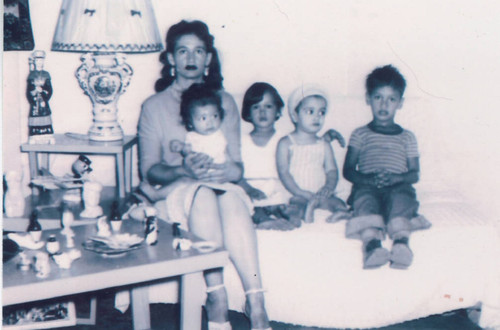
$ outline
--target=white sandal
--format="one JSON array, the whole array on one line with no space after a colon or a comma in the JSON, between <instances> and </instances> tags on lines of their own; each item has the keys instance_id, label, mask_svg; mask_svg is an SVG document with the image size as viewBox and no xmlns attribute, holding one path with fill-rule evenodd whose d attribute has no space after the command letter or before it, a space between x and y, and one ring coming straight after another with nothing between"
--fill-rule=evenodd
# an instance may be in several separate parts
<instances>
[{"instance_id":1,"label":"white sandal","mask_svg":"<svg viewBox=\"0 0 500 330\"><path fill-rule=\"evenodd\" d=\"M210 321L207 322L208 328L208 330L233 330L229 321L223 323L219 323ZM206 291L207 293L211 293L221 289L225 288L225 284L221 284L213 286L207 287Z\"/></svg>"},{"instance_id":2,"label":"white sandal","mask_svg":"<svg viewBox=\"0 0 500 330\"><path fill-rule=\"evenodd\" d=\"M245 296L247 296L251 294L259 293L263 293L267 290L265 290L261 288L257 289L250 289L246 291L245 292ZM270 327L266 328L251 328L251 330L272 330L272 328ZM246 312L245 310L245 314L246 316ZM247 316L249 319L248 315Z\"/></svg>"}]
</instances>

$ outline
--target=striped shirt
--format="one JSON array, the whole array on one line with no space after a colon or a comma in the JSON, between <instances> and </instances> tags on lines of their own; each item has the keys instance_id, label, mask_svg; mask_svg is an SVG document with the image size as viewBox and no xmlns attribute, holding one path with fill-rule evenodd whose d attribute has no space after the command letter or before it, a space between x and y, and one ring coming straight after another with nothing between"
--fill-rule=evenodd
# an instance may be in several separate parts
<instances>
[{"instance_id":1,"label":"striped shirt","mask_svg":"<svg viewBox=\"0 0 500 330\"><path fill-rule=\"evenodd\" d=\"M360 152L358 163L358 170L362 173L372 173L377 171L384 170L394 173L404 173L408 171L407 162L407 158L419 157L417 142L415 135L411 132L403 129L402 133L395 135L389 135L377 133L373 131L366 125L356 129L352 134L349 142L349 146L359 150Z\"/></svg>"}]
</instances>

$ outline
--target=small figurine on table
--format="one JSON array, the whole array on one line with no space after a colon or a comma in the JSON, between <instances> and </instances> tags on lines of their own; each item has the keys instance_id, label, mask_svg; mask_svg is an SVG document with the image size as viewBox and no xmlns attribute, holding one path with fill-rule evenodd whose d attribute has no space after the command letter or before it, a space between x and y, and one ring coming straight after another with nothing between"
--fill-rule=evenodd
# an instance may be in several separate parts
<instances>
[{"instance_id":1,"label":"small figurine on table","mask_svg":"<svg viewBox=\"0 0 500 330\"><path fill-rule=\"evenodd\" d=\"M103 215L103 210L99 205L102 186L100 183L93 181L88 181L83 184L83 192L84 210L80 214L81 217L90 218L96 218Z\"/></svg>"},{"instance_id":2,"label":"small figurine on table","mask_svg":"<svg viewBox=\"0 0 500 330\"><path fill-rule=\"evenodd\" d=\"M53 132L51 116L51 110L48 102L51 97L53 92L51 82L51 78L48 72L43 70L45 55L45 51L37 50L32 53L30 60L30 72L27 79L27 90L26 94L30 107L30 111L28 123L29 129L29 144L51 144L55 143Z\"/></svg>"},{"instance_id":3,"label":"small figurine on table","mask_svg":"<svg viewBox=\"0 0 500 330\"><path fill-rule=\"evenodd\" d=\"M74 175L74 178L78 179L84 177L85 174L92 172L93 169L90 166L92 162L91 161L87 156L83 155L79 155L78 159L72 164L72 171ZM81 181L75 181L75 183L84 183Z\"/></svg>"},{"instance_id":4,"label":"small figurine on table","mask_svg":"<svg viewBox=\"0 0 500 330\"><path fill-rule=\"evenodd\" d=\"M83 184L85 180L89 179L85 177L93 170L90 166L92 162L86 155L80 155L73 163L71 168L73 175L67 174L62 178L64 182L62 186L67 190L65 194L65 198L74 202L80 202L81 200L82 191L81 189Z\"/></svg>"}]
</instances>

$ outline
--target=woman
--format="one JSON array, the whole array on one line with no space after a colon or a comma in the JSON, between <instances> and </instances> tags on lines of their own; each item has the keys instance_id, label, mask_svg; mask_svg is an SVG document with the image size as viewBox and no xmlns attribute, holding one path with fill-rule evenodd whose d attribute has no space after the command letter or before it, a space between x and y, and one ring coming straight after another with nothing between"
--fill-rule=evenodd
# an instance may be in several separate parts
<instances>
[{"instance_id":1,"label":"woman","mask_svg":"<svg viewBox=\"0 0 500 330\"><path fill-rule=\"evenodd\" d=\"M140 157L141 191L153 201L161 200L173 193L178 198L180 194L176 189L184 180L204 180L210 182L236 182L242 177L242 169L240 151L240 128L239 115L235 101L230 95L222 90L222 79L217 52L213 45L213 37L204 23L199 21L182 21L171 27L167 33L167 50L161 54L160 59L164 66L161 79L156 82L155 88L157 93L146 100L143 104L138 127ZM186 194L179 200L181 205L187 205L186 220L182 225L201 238L217 242L226 248L243 284L247 298L245 310L253 328L269 328L269 323L265 309L257 251L256 237L250 215L242 200L235 194L229 191L222 194L202 185L193 195ZM217 169L208 171L210 159L207 155L199 153L190 154L184 158L178 153L172 152L169 147L170 141L175 139L183 141L187 132L181 123L180 112L181 93L194 83L205 83L219 91L224 111L224 121L221 128L228 142L228 152L232 160ZM206 308L210 329L229 329L227 295L223 283L222 268L204 273L207 286ZM152 186L162 186L158 190Z\"/></svg>"}]
</instances>

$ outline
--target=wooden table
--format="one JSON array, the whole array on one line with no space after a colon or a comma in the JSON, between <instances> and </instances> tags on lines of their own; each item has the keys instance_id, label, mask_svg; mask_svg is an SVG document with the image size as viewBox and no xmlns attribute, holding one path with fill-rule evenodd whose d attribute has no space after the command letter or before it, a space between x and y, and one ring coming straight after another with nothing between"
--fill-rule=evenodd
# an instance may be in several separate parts
<instances>
[{"instance_id":1,"label":"wooden table","mask_svg":"<svg viewBox=\"0 0 500 330\"><path fill-rule=\"evenodd\" d=\"M222 267L228 262L228 253L220 249L207 253L201 253L193 249L186 251L178 251L172 248L172 226L160 220L159 242L153 246L147 245L117 257L108 257L83 249L82 244L88 237L96 234L96 225L86 225L73 228L75 245L82 253L82 257L74 261L70 269L59 269L53 260L51 260L51 272L47 279L38 279L33 270L23 272L17 269L18 256L3 264L3 284L2 299L4 305L10 305L111 288L130 287L134 329L150 329L150 319L148 286L151 282L175 276L181 276L180 302L181 306L181 329L201 329L201 319L202 291L198 284L204 270ZM122 231L140 234L143 230L143 223L135 220L124 220ZM41 238L45 239L51 234L55 234L64 249L65 239L58 230L46 230ZM183 235L195 241L200 241L189 233L183 232Z\"/></svg>"},{"instance_id":2,"label":"wooden table","mask_svg":"<svg viewBox=\"0 0 500 330\"><path fill-rule=\"evenodd\" d=\"M72 137L65 134L55 134L55 144L32 144L26 143L21 145L21 151L29 154L30 177L33 179L39 175L40 168L38 158L39 153L44 155L41 166L49 170L49 162L48 155L52 153L81 154L114 155L116 166L116 178L119 198L125 197L126 193L131 191L132 181L132 147L136 145L138 140L137 136L124 136L123 140L117 141L103 142L91 141L87 139L81 139Z\"/></svg>"}]
</instances>

